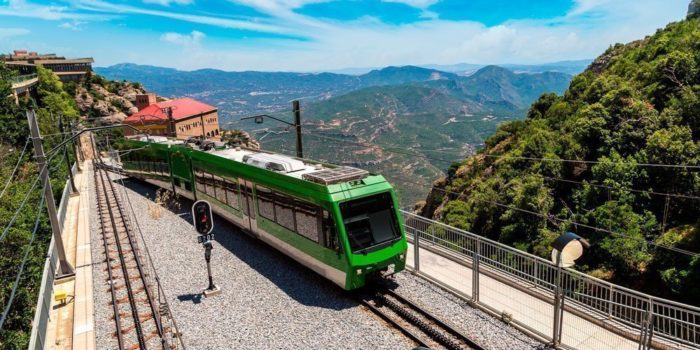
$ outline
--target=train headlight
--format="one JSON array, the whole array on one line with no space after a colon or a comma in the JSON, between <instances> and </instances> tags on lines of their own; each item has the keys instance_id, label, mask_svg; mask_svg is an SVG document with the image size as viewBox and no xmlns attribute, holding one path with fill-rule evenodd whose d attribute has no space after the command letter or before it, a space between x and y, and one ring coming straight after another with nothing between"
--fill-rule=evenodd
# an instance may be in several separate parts
<instances>
[{"instance_id":1,"label":"train headlight","mask_svg":"<svg viewBox=\"0 0 700 350\"><path fill-rule=\"evenodd\" d=\"M402 262L403 260L404 262L405 258L404 254L400 254L400 255L399 257Z\"/></svg>"},{"instance_id":2,"label":"train headlight","mask_svg":"<svg viewBox=\"0 0 700 350\"><path fill-rule=\"evenodd\" d=\"M362 273L362 269L357 269L356 271L357 275L361 275Z\"/></svg>"}]
</instances>

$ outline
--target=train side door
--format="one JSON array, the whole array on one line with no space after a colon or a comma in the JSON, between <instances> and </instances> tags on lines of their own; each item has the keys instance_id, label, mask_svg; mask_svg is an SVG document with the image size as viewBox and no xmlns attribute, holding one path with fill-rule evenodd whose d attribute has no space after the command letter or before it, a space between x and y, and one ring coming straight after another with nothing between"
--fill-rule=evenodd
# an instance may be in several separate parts
<instances>
[{"instance_id":1,"label":"train side door","mask_svg":"<svg viewBox=\"0 0 700 350\"><path fill-rule=\"evenodd\" d=\"M181 151L171 152L170 162L171 166L171 174L174 187L178 193L186 194L185 195L193 198L193 191L192 172L190 160L184 152Z\"/></svg>"},{"instance_id":2,"label":"train side door","mask_svg":"<svg viewBox=\"0 0 700 350\"><path fill-rule=\"evenodd\" d=\"M256 218L256 208L254 200L253 191L254 186L253 182L246 180L242 178L239 178L240 190L242 203L241 204L242 211L245 219L248 225L248 229L251 234L257 237L259 236L257 227Z\"/></svg>"}]
</instances>

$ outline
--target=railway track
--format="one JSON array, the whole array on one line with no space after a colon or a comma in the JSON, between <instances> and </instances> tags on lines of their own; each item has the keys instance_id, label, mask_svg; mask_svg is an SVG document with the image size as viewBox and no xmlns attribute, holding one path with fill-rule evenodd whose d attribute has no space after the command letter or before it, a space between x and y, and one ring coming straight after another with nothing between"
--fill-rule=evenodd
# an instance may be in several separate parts
<instances>
[{"instance_id":1,"label":"railway track","mask_svg":"<svg viewBox=\"0 0 700 350\"><path fill-rule=\"evenodd\" d=\"M393 291L389 290L384 290L365 295L360 298L363 305L383 319L393 327L401 332L421 347L433 349L443 349L458 350L469 349L482 350L482 347L463 334L419 306Z\"/></svg>"},{"instance_id":2,"label":"railway track","mask_svg":"<svg viewBox=\"0 0 700 350\"><path fill-rule=\"evenodd\" d=\"M94 173L97 196L98 212L106 260L106 267L116 330L115 335L119 350L172 349L176 348L177 342L171 342L173 327L164 328L161 315L169 312L167 305L160 302L160 294L154 294L154 272L144 264L143 251L137 242L134 230L107 171L101 169L100 165L94 161Z\"/></svg>"}]
</instances>

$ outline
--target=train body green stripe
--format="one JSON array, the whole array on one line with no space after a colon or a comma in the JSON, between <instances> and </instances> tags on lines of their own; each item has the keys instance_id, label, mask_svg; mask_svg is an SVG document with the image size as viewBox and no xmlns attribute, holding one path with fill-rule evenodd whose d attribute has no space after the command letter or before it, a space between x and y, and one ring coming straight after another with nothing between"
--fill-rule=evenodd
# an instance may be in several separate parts
<instances>
[{"instance_id":1,"label":"train body green stripe","mask_svg":"<svg viewBox=\"0 0 700 350\"><path fill-rule=\"evenodd\" d=\"M229 221L251 232L253 236L260 238L346 289L355 289L364 286L367 275L383 270L392 265L396 272L404 270L407 245L402 225L396 225L400 235L387 246L357 254L353 253L340 206L344 203L382 194L390 193L393 221L400 222L398 204L392 187L382 176L370 174L361 180L327 185L316 183L226 158L219 155L191 149L182 145L147 143L124 139L117 146L126 152L122 159L123 168L131 175L146 180L196 199L205 199L214 205ZM260 214L258 206L259 194L255 186L264 186L267 190L318 208L328 213L336 235L337 247L333 249L321 243L321 229L317 227L319 242L308 238ZM238 192L236 201L220 199L199 189L195 171L204 172L229 183L234 183ZM243 182L252 184L250 202L246 202ZM248 216L244 205L248 204L253 215ZM294 210L295 222L299 219ZM232 194L221 189L226 193L227 198Z\"/></svg>"}]
</instances>

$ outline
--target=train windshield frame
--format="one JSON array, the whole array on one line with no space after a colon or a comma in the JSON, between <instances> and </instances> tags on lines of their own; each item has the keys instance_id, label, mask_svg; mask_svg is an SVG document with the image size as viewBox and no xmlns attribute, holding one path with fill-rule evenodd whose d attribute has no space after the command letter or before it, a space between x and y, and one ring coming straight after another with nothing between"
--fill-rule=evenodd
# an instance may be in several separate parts
<instances>
[{"instance_id":1,"label":"train windshield frame","mask_svg":"<svg viewBox=\"0 0 700 350\"><path fill-rule=\"evenodd\" d=\"M340 203L340 209L352 254L363 254L380 249L392 244L401 239L401 233L395 208L393 199L390 192L386 192L369 196Z\"/></svg>"}]
</instances>

